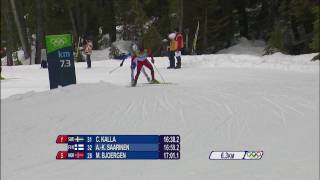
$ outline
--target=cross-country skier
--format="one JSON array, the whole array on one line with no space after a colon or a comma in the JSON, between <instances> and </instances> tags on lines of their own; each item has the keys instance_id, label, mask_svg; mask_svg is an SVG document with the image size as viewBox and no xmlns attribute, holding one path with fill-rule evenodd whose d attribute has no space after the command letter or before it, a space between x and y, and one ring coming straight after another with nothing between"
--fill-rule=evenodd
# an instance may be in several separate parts
<instances>
[{"instance_id":1,"label":"cross-country skier","mask_svg":"<svg viewBox=\"0 0 320 180\"><path fill-rule=\"evenodd\" d=\"M127 55L125 55L121 63L120 62L120 67L122 67L125 60L130 56L131 58L131 67L130 65L131 71L131 83L132 85L134 81L135 71L135 70L137 66L137 61L135 60L135 56L133 55L134 50L132 49L138 49L136 45L134 43L131 47L131 51L133 51ZM142 67L142 71L144 75L147 79L148 82L151 82L151 80L147 73L146 72L144 67Z\"/></svg>"},{"instance_id":2,"label":"cross-country skier","mask_svg":"<svg viewBox=\"0 0 320 180\"><path fill-rule=\"evenodd\" d=\"M145 49L142 47L140 47L140 49L135 48L133 49L134 53L134 57L133 61L136 61L137 63L137 71L134 80L132 84L132 86L136 86L141 70L143 67L144 66L148 68L151 72L151 79L150 83L152 83L156 84L160 82L155 79L155 78L153 66L152 65L148 60L148 59L146 58L151 57L151 59L152 63L154 63L153 54L152 56L151 52L146 49Z\"/></svg>"}]
</instances>

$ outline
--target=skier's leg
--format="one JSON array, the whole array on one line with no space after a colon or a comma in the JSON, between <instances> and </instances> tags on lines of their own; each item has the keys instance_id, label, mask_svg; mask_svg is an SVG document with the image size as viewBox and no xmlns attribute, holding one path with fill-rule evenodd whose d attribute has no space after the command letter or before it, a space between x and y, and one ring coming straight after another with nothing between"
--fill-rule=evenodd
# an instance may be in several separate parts
<instances>
[{"instance_id":1,"label":"skier's leg","mask_svg":"<svg viewBox=\"0 0 320 180\"><path fill-rule=\"evenodd\" d=\"M146 61L143 61L145 66L149 69L150 69L152 78L152 80L155 80L154 71L153 67L149 61L148 60L144 60Z\"/></svg>"},{"instance_id":2,"label":"skier's leg","mask_svg":"<svg viewBox=\"0 0 320 180\"><path fill-rule=\"evenodd\" d=\"M171 68L172 62L172 60L171 51L168 51L168 52L169 66L166 68Z\"/></svg>"},{"instance_id":3,"label":"skier's leg","mask_svg":"<svg viewBox=\"0 0 320 180\"><path fill-rule=\"evenodd\" d=\"M131 83L134 79L134 70L136 69L131 68Z\"/></svg>"},{"instance_id":4,"label":"skier's leg","mask_svg":"<svg viewBox=\"0 0 320 180\"><path fill-rule=\"evenodd\" d=\"M137 81L139 77L141 70L141 69L143 65L143 61L139 61L137 64L137 71L135 77L135 79L133 80Z\"/></svg>"},{"instance_id":5,"label":"skier's leg","mask_svg":"<svg viewBox=\"0 0 320 180\"><path fill-rule=\"evenodd\" d=\"M87 68L91 68L91 59L89 54L88 53L86 58L87 62Z\"/></svg>"},{"instance_id":6,"label":"skier's leg","mask_svg":"<svg viewBox=\"0 0 320 180\"><path fill-rule=\"evenodd\" d=\"M172 51L169 51L169 62L170 64L168 68L169 69L174 67L174 64L171 63L174 63L174 58L173 60L174 57L172 55Z\"/></svg>"},{"instance_id":7,"label":"skier's leg","mask_svg":"<svg viewBox=\"0 0 320 180\"><path fill-rule=\"evenodd\" d=\"M174 52L175 53L174 51L170 51L169 54L170 66L167 68L174 68L175 66L175 59L174 54L175 56Z\"/></svg>"},{"instance_id":8,"label":"skier's leg","mask_svg":"<svg viewBox=\"0 0 320 180\"><path fill-rule=\"evenodd\" d=\"M144 67L142 67L142 72L147 79L148 83L150 80L150 78L146 72Z\"/></svg>"},{"instance_id":9,"label":"skier's leg","mask_svg":"<svg viewBox=\"0 0 320 180\"><path fill-rule=\"evenodd\" d=\"M176 67L174 68L181 68L181 51L177 51L175 54L177 61Z\"/></svg>"},{"instance_id":10,"label":"skier's leg","mask_svg":"<svg viewBox=\"0 0 320 180\"><path fill-rule=\"evenodd\" d=\"M136 63L132 63L131 66L131 82L135 81L134 80L134 72L136 67Z\"/></svg>"},{"instance_id":11,"label":"skier's leg","mask_svg":"<svg viewBox=\"0 0 320 180\"><path fill-rule=\"evenodd\" d=\"M181 56L176 57L177 59L177 66L180 67L181 67Z\"/></svg>"}]
</instances>

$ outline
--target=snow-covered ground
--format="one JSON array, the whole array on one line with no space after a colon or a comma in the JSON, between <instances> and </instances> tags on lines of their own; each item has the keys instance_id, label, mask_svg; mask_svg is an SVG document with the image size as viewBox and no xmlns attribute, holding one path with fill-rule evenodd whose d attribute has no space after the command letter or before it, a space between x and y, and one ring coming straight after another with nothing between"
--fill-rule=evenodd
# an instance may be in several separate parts
<instances>
[{"instance_id":1,"label":"snow-covered ground","mask_svg":"<svg viewBox=\"0 0 320 180\"><path fill-rule=\"evenodd\" d=\"M38 65L10 67L3 67L3 75L6 79L1 84L1 179L12 180L31 179L35 180L82 179L137 179L142 180L159 179L194 179L209 180L213 179L234 180L264 180L277 179L286 180L319 180L319 62L309 62L314 55L289 56L278 53L270 56L234 54L225 54L183 57L183 68L179 70L166 70L167 58L156 58L157 67L167 82L173 84L153 85L142 84L146 81L141 73L138 86L134 88L128 87L130 76L129 69L130 63L109 75L109 71L118 66L120 62L115 60L95 61L92 69L86 69L85 63L76 63L77 85L49 91L48 74L47 69L40 69ZM64 146L55 144L55 137L60 134L179 134L181 138L181 159L176 161L153 160L149 161L56 161L55 156L58 150L65 150ZM263 150L265 154L261 161L213 161L208 159L211 150ZM104 60L103 51L96 52L96 60ZM161 80L157 71L155 76Z\"/></svg>"},{"instance_id":2,"label":"snow-covered ground","mask_svg":"<svg viewBox=\"0 0 320 180\"><path fill-rule=\"evenodd\" d=\"M243 37L241 39L240 37L236 45L230 47L222 50L217 53L220 54L243 54L256 55L260 56L264 54L264 50L266 46L265 42L260 40L251 41Z\"/></svg>"}]
</instances>

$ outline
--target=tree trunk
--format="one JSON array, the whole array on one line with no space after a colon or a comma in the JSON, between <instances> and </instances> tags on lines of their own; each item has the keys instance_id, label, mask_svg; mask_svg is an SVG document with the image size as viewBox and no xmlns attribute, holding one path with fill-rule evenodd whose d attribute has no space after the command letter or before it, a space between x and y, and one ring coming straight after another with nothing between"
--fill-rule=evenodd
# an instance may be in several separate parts
<instances>
[{"instance_id":1,"label":"tree trunk","mask_svg":"<svg viewBox=\"0 0 320 180\"><path fill-rule=\"evenodd\" d=\"M240 30L240 35L244 37L248 38L248 17L247 13L245 9L245 4L240 4L238 8L239 13L239 17L240 19L239 18Z\"/></svg>"},{"instance_id":2,"label":"tree trunk","mask_svg":"<svg viewBox=\"0 0 320 180\"><path fill-rule=\"evenodd\" d=\"M182 32L183 32L183 25L184 11L184 0L180 0L180 14L179 27L179 31Z\"/></svg>"},{"instance_id":3,"label":"tree trunk","mask_svg":"<svg viewBox=\"0 0 320 180\"><path fill-rule=\"evenodd\" d=\"M12 66L13 64L12 51L13 53L13 35L12 31L13 27L11 19L12 21L12 18L9 9L9 0L4 0L3 7L5 18L6 36L6 50L7 64L8 66Z\"/></svg>"},{"instance_id":4,"label":"tree trunk","mask_svg":"<svg viewBox=\"0 0 320 180\"><path fill-rule=\"evenodd\" d=\"M185 38L186 36L185 45L185 50L186 54L187 54L191 53L189 51L189 29L188 27L185 31Z\"/></svg>"},{"instance_id":5,"label":"tree trunk","mask_svg":"<svg viewBox=\"0 0 320 180\"><path fill-rule=\"evenodd\" d=\"M76 23L78 31L78 32L80 36L83 35L82 29L81 26L81 22L80 24L81 20L81 13L80 4L79 0L76 0L75 3L75 11Z\"/></svg>"},{"instance_id":6,"label":"tree trunk","mask_svg":"<svg viewBox=\"0 0 320 180\"><path fill-rule=\"evenodd\" d=\"M116 40L116 24L115 13L114 8L115 8L114 4L114 0L110 0L110 5L109 3L110 9L111 19L111 23L110 38L111 42L115 42Z\"/></svg>"},{"instance_id":7,"label":"tree trunk","mask_svg":"<svg viewBox=\"0 0 320 180\"><path fill-rule=\"evenodd\" d=\"M202 46L202 50L205 50L207 48L208 40L208 32L207 34L208 26L208 9L209 8L205 7L204 18L204 26L203 33Z\"/></svg>"},{"instance_id":8,"label":"tree trunk","mask_svg":"<svg viewBox=\"0 0 320 180\"><path fill-rule=\"evenodd\" d=\"M12 10L14 18L18 32L19 37L24 53L25 59L29 58L30 56L29 52L28 51L29 49L27 45L26 39L27 39L24 35L22 28L22 23L19 17L17 9L15 0L10 0Z\"/></svg>"},{"instance_id":9,"label":"tree trunk","mask_svg":"<svg viewBox=\"0 0 320 180\"><path fill-rule=\"evenodd\" d=\"M84 11L82 12L83 14L83 18L82 16L83 22L82 20L83 24L83 31L84 33L87 37L86 38L90 37L89 36L87 29L87 25L88 21L87 11L86 10L82 10Z\"/></svg>"},{"instance_id":10,"label":"tree trunk","mask_svg":"<svg viewBox=\"0 0 320 180\"><path fill-rule=\"evenodd\" d=\"M73 38L75 43L78 44L78 35L77 28L75 20L73 13L73 11L71 7L70 6L69 4L68 7L68 11L72 27L73 34Z\"/></svg>"},{"instance_id":11,"label":"tree trunk","mask_svg":"<svg viewBox=\"0 0 320 180\"><path fill-rule=\"evenodd\" d=\"M29 38L28 30L27 25L27 20L28 16L27 14L25 18L25 12L23 7L24 7L23 1L16 1L17 10L18 10L19 19L21 23L22 30L23 36L25 40L27 48L27 54L29 54L29 57L26 57L26 53L25 55L24 53L25 59L30 58L31 58L31 38Z\"/></svg>"},{"instance_id":12,"label":"tree trunk","mask_svg":"<svg viewBox=\"0 0 320 180\"><path fill-rule=\"evenodd\" d=\"M196 30L195 35L193 41L192 51L192 55L195 55L196 54L197 44L199 29L199 21L198 21Z\"/></svg>"},{"instance_id":13,"label":"tree trunk","mask_svg":"<svg viewBox=\"0 0 320 180\"><path fill-rule=\"evenodd\" d=\"M36 22L37 23L36 26L37 31L36 36L36 51L35 62L36 64L40 64L41 62L41 49L45 48L44 47L44 37L43 16L43 1L41 0L36 0L36 15L37 13Z\"/></svg>"}]
</instances>

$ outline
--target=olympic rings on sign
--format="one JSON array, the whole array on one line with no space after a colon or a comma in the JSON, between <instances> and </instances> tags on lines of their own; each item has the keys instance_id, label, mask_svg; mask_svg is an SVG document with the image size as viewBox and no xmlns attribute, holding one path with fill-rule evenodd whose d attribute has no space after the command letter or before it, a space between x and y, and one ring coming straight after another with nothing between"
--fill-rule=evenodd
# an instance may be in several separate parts
<instances>
[{"instance_id":1,"label":"olympic rings on sign","mask_svg":"<svg viewBox=\"0 0 320 180\"><path fill-rule=\"evenodd\" d=\"M245 156L247 157L245 158L252 159L261 159L263 155L263 151L250 151L248 152L247 152Z\"/></svg>"},{"instance_id":2,"label":"olympic rings on sign","mask_svg":"<svg viewBox=\"0 0 320 180\"><path fill-rule=\"evenodd\" d=\"M63 46L66 42L67 41L63 38L58 38L54 39L51 39L51 42L53 46L59 46L57 47Z\"/></svg>"}]
</instances>

